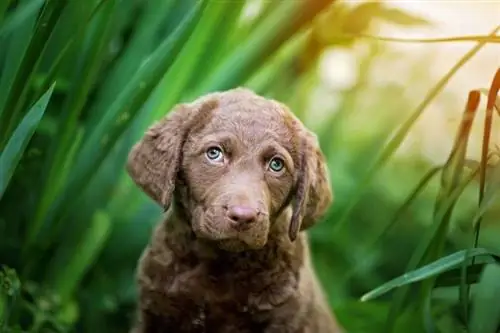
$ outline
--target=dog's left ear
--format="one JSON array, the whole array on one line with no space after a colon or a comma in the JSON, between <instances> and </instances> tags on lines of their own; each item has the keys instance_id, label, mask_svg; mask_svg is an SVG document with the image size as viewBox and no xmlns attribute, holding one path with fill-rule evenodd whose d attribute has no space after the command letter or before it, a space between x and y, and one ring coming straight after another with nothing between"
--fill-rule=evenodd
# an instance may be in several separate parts
<instances>
[{"instance_id":1,"label":"dog's left ear","mask_svg":"<svg viewBox=\"0 0 500 333\"><path fill-rule=\"evenodd\" d=\"M172 200L176 179L181 163L183 146L189 132L197 124L202 124L204 117L208 116L211 110L217 108L218 104L217 94L211 94L200 98L191 103L178 104L165 116L161 120L150 126L140 141L133 146L129 154L126 166L126 170L133 180L149 197L162 206L165 211L169 208Z\"/></svg>"},{"instance_id":2,"label":"dog's left ear","mask_svg":"<svg viewBox=\"0 0 500 333\"><path fill-rule=\"evenodd\" d=\"M316 135L305 128L301 126L299 133L300 143L300 158L296 185L295 200L293 206L293 211L289 229L289 236L292 241L296 239L299 231L304 230L310 227L323 217L333 200L333 193L330 182L328 167L324 155L321 150Z\"/></svg>"}]
</instances>

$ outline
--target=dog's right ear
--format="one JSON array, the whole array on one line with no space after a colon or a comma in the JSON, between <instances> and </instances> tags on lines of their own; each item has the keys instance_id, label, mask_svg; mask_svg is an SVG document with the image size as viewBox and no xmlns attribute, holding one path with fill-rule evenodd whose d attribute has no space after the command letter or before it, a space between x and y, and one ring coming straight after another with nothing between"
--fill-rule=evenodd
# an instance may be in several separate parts
<instances>
[{"instance_id":1,"label":"dog's right ear","mask_svg":"<svg viewBox=\"0 0 500 333\"><path fill-rule=\"evenodd\" d=\"M210 111L219 105L215 98L203 98L190 104L179 104L163 118L148 129L142 139L133 146L129 154L126 169L128 173L135 183L150 197L163 207L165 211L170 207L175 186L176 178L181 164L183 147L190 130L194 124L199 123Z\"/></svg>"}]
</instances>

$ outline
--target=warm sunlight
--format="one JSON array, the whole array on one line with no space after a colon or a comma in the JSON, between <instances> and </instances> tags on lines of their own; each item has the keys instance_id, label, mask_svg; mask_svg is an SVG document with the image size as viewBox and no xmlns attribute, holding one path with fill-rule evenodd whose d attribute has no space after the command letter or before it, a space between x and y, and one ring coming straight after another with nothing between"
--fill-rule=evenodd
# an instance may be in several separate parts
<instances>
[{"instance_id":1,"label":"warm sunlight","mask_svg":"<svg viewBox=\"0 0 500 333\"><path fill-rule=\"evenodd\" d=\"M403 147L413 152L417 149L435 162L443 162L452 144L453 136L451 135L458 125L468 92L473 89L487 88L495 71L500 65L500 43L487 45L454 76L445 89L428 107ZM384 3L423 17L432 22L431 26L402 27L385 24L374 34L386 37L420 39L474 35L488 35L500 22L500 0L449 0L443 1L435 0L391 0ZM453 42L429 44L392 42L382 42L391 50L398 53L399 57L390 59L390 67L394 68L390 75L386 72L387 67L381 66L370 77L381 85L391 82L407 85L406 93L418 101L428 92L424 90L412 91L415 80L408 80L408 74L411 69L425 59L429 65L423 75L431 88L458 60L474 46L476 42ZM358 64L353 60L356 56L355 50L340 50L336 49L325 57L323 70L325 83L342 91L355 80ZM471 147L469 151L471 157L478 157L481 141L481 133L471 137ZM476 118L474 129L482 126L483 119L481 111ZM367 1L349 0L345 3L358 4ZM497 121L495 130L500 126ZM486 99L483 95L483 107Z\"/></svg>"}]
</instances>

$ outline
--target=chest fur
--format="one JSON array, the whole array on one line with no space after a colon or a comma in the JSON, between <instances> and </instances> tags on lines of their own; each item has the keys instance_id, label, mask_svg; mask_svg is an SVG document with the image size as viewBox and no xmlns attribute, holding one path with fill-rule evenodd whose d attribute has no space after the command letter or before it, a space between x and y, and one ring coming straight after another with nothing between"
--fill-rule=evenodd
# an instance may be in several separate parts
<instances>
[{"instance_id":1,"label":"chest fur","mask_svg":"<svg viewBox=\"0 0 500 333\"><path fill-rule=\"evenodd\" d=\"M145 273L151 273L147 278L149 283L142 283L144 299L155 302L149 306L156 309L157 315L174 315L181 318L185 325L191 325L191 332L201 332L206 333L218 328L214 332L261 332L282 308L289 307L297 297L298 275L281 267L269 267L265 270L249 265L245 267L228 267L216 262L187 263L179 261L173 261L155 260L155 256L149 256L143 267Z\"/></svg>"}]
</instances>

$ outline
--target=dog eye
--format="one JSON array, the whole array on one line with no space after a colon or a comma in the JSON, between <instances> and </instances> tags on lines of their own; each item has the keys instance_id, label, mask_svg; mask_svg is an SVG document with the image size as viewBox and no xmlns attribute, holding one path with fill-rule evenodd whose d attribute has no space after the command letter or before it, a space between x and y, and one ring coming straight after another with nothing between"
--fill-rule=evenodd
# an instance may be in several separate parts
<instances>
[{"instance_id":1,"label":"dog eye","mask_svg":"<svg viewBox=\"0 0 500 333\"><path fill-rule=\"evenodd\" d=\"M276 157L275 157L271 159L269 163L269 167L272 171L277 172L279 172L285 167L283 159Z\"/></svg>"},{"instance_id":2,"label":"dog eye","mask_svg":"<svg viewBox=\"0 0 500 333\"><path fill-rule=\"evenodd\" d=\"M221 161L223 157L223 153L221 148L217 147L211 147L207 149L206 154L207 158L213 161Z\"/></svg>"}]
</instances>

